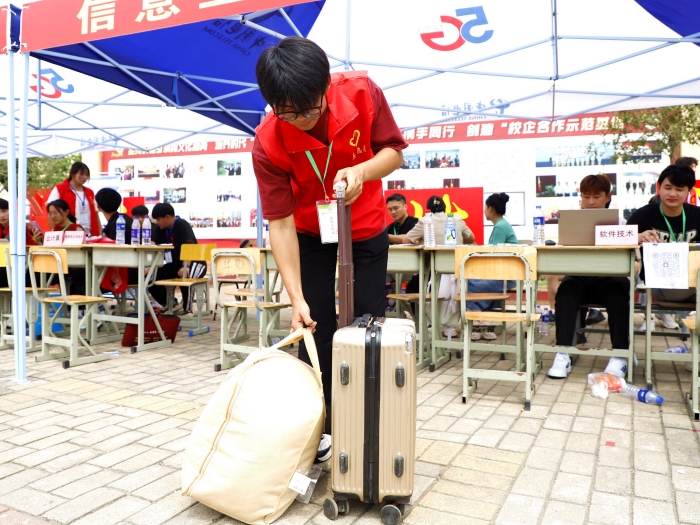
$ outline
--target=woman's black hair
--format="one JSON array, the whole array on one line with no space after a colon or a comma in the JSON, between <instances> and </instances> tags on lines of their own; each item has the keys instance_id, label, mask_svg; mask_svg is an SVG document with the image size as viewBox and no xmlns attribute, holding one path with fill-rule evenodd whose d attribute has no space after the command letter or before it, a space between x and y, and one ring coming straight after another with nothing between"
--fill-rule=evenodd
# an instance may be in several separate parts
<instances>
[{"instance_id":1,"label":"woman's black hair","mask_svg":"<svg viewBox=\"0 0 700 525\"><path fill-rule=\"evenodd\" d=\"M64 212L68 212L67 216L70 222L74 223L78 222L76 218L70 211L69 205L65 200L61 199L57 199L46 204L46 208L48 213L50 207L54 207L59 210Z\"/></svg>"},{"instance_id":2,"label":"woman's black hair","mask_svg":"<svg viewBox=\"0 0 700 525\"><path fill-rule=\"evenodd\" d=\"M446 211L446 207L443 199L438 196L432 196L427 200L426 208L433 213L438 213Z\"/></svg>"},{"instance_id":3,"label":"woman's black hair","mask_svg":"<svg viewBox=\"0 0 700 525\"><path fill-rule=\"evenodd\" d=\"M288 105L292 111L302 111L318 105L318 101L327 90L330 80L330 67L328 59L324 51L313 41L299 37L290 37L282 39L277 45L265 49L259 57L256 67L256 76L260 91L266 102L274 109Z\"/></svg>"},{"instance_id":4,"label":"woman's black hair","mask_svg":"<svg viewBox=\"0 0 700 525\"><path fill-rule=\"evenodd\" d=\"M0 198L0 210L8 210L9 208L9 204L7 200Z\"/></svg>"},{"instance_id":5,"label":"woman's black hair","mask_svg":"<svg viewBox=\"0 0 700 525\"><path fill-rule=\"evenodd\" d=\"M87 173L88 177L90 177L90 172L89 167L85 164L81 162L74 162L71 166L69 173L68 179L72 181L73 176L80 173L85 172Z\"/></svg>"},{"instance_id":6,"label":"woman's black hair","mask_svg":"<svg viewBox=\"0 0 700 525\"><path fill-rule=\"evenodd\" d=\"M492 207L497 214L502 216L506 214L506 205L509 200L509 196L505 193L494 193L489 196L486 200L486 205Z\"/></svg>"}]
</instances>

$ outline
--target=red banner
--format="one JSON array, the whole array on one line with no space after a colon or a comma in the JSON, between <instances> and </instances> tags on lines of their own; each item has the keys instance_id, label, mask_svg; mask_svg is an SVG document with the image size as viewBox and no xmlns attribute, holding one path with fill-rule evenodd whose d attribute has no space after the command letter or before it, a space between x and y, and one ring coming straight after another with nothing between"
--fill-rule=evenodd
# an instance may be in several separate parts
<instances>
[{"instance_id":1,"label":"red banner","mask_svg":"<svg viewBox=\"0 0 700 525\"><path fill-rule=\"evenodd\" d=\"M430 196L439 196L445 201L447 213L453 213L463 218L467 225L474 234L476 244L484 244L484 219L483 188L445 188L402 190L391 189L385 191L385 198L396 193L402 194L406 198L409 215L419 218L425 216L425 206ZM387 211L387 224L392 224L393 220Z\"/></svg>"},{"instance_id":2,"label":"red banner","mask_svg":"<svg viewBox=\"0 0 700 525\"><path fill-rule=\"evenodd\" d=\"M7 50L7 11L9 8L9 6L2 6L0 9L0 55L6 54Z\"/></svg>"},{"instance_id":3,"label":"red banner","mask_svg":"<svg viewBox=\"0 0 700 525\"><path fill-rule=\"evenodd\" d=\"M43 49L137 33L257 11L304 3L310 0L88 0L42 0L27 5L22 15L22 41L28 51Z\"/></svg>"}]
</instances>

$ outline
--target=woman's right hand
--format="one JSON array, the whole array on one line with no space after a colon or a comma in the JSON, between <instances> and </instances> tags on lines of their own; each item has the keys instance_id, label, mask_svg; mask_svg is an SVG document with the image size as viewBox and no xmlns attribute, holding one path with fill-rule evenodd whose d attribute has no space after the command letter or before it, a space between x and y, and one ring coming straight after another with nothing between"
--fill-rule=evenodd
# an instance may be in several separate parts
<instances>
[{"instance_id":1,"label":"woman's right hand","mask_svg":"<svg viewBox=\"0 0 700 525\"><path fill-rule=\"evenodd\" d=\"M299 328L307 327L314 331L317 323L310 318L310 310L307 303L303 300L292 304L291 331L292 332Z\"/></svg>"}]
</instances>

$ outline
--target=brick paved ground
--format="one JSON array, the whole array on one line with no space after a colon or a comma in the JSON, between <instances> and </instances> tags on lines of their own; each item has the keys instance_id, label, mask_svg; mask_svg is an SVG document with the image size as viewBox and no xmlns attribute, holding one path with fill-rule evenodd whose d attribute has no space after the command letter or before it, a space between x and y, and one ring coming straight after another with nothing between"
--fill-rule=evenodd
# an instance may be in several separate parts
<instances>
[{"instance_id":1,"label":"brick paved ground","mask_svg":"<svg viewBox=\"0 0 700 525\"><path fill-rule=\"evenodd\" d=\"M667 402L659 409L613 395L606 401L592 398L586 390L586 373L604 369L607 359L581 356L567 381L556 381L539 374L532 412L522 412L522 392L511 383L479 381L479 389L468 405L461 404L461 366L455 359L432 374L426 370L419 373L417 458L414 499L405 523L418 524L566 524L631 525L700 524L700 455L697 436L682 401L691 376L681 366L657 364L655 382ZM199 413L225 375L212 372L218 356L219 322L207 321L212 333L189 339L181 332L173 347L131 355L127 350L112 360L63 370L59 362L35 363L29 357L29 384L14 384L12 351L0 351L0 461L0 524L28 524L54 523L84 525L232 524L238 523L180 495L181 456ZM328 523L320 506L330 490L328 474L322 476L310 505L294 504L277 523L285 525ZM379 524L378 510L356 502L339 524ZM497 354L477 353L478 366L502 368ZM659 338L654 344L664 348L677 342ZM642 359L643 338L637 338L637 355ZM643 359L634 374L641 381ZM99 349L111 350L119 347L106 345Z\"/></svg>"}]
</instances>

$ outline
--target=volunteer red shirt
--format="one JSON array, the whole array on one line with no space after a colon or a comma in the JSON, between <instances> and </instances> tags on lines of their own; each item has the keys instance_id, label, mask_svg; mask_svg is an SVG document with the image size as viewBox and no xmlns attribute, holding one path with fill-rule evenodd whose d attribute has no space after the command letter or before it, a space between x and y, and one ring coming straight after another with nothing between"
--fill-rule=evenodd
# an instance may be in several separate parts
<instances>
[{"instance_id":1,"label":"volunteer red shirt","mask_svg":"<svg viewBox=\"0 0 700 525\"><path fill-rule=\"evenodd\" d=\"M295 197L290 179L293 175L272 163L259 140L255 140L252 151L254 170L258 183L264 220L282 219L293 214L298 203ZM371 100L375 110L375 115L371 130L370 147L374 155L384 148L404 150L408 145L397 125L382 91L371 79L367 78ZM328 124L330 111L326 110L314 127L306 133L323 144L329 145L328 132ZM363 231L374 232L364 238L371 238L381 233L385 228L383 213L376 224L362 226ZM318 224L300 224L297 220L297 232L318 236ZM328 172L327 178L332 180L336 174ZM362 203L357 200L352 206L353 210ZM381 192L381 184L377 188ZM353 223L353 231L357 225Z\"/></svg>"}]
</instances>

